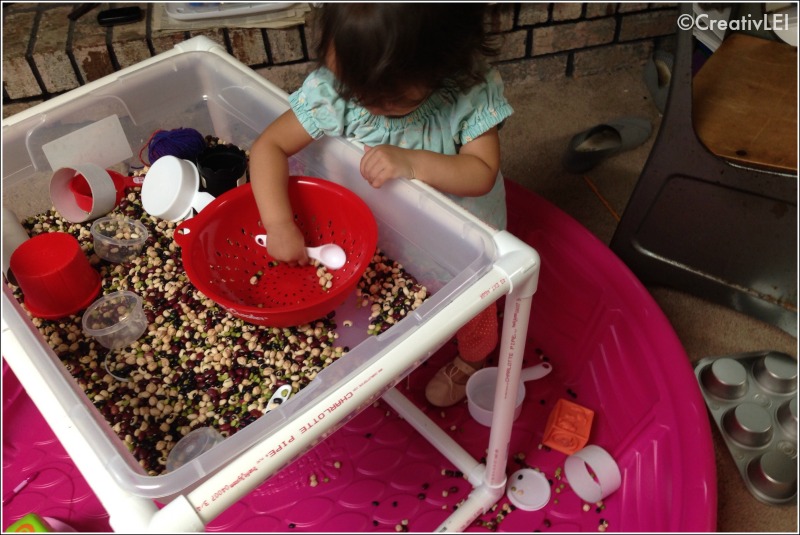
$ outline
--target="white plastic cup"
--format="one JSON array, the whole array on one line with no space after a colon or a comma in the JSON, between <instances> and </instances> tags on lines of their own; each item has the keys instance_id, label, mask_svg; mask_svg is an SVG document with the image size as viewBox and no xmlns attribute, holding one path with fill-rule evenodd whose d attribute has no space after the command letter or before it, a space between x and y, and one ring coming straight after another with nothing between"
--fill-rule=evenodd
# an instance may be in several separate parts
<instances>
[{"instance_id":1,"label":"white plastic cup","mask_svg":"<svg viewBox=\"0 0 800 535\"><path fill-rule=\"evenodd\" d=\"M598 503L620 488L622 479L619 467L614 459L606 450L599 446L590 444L566 458L564 465L564 473L575 494L588 503Z\"/></svg>"}]
</instances>

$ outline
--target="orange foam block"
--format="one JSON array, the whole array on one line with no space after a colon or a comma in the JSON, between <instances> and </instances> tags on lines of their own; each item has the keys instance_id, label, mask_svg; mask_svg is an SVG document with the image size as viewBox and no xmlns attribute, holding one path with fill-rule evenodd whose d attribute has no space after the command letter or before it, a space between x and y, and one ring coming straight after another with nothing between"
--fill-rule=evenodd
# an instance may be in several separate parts
<instances>
[{"instance_id":1,"label":"orange foam block","mask_svg":"<svg viewBox=\"0 0 800 535\"><path fill-rule=\"evenodd\" d=\"M582 449L588 442L594 415L594 411L565 399L559 399L550 414L546 425L542 444L560 452L570 455Z\"/></svg>"}]
</instances>

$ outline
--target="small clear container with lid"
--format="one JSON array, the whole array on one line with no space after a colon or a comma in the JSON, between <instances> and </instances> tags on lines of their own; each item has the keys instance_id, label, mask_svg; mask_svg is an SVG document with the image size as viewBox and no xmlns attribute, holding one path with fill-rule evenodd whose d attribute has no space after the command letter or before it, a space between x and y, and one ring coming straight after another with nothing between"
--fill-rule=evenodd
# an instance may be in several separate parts
<instances>
[{"instance_id":1,"label":"small clear container with lid","mask_svg":"<svg viewBox=\"0 0 800 535\"><path fill-rule=\"evenodd\" d=\"M139 221L122 216L105 216L94 221L91 227L91 232L93 239L95 252L101 258L113 263L122 263L131 261L142 253L143 247L149 235L145 226Z\"/></svg>"}]
</instances>

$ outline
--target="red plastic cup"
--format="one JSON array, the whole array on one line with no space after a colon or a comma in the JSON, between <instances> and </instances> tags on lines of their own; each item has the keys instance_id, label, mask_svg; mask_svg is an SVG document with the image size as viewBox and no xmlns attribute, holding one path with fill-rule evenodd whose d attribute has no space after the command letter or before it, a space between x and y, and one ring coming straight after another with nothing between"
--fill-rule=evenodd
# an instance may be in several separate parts
<instances>
[{"instance_id":1,"label":"red plastic cup","mask_svg":"<svg viewBox=\"0 0 800 535\"><path fill-rule=\"evenodd\" d=\"M24 297L24 303L32 315L45 319L57 319L71 315L89 306L99 294L101 287L101 276L90 264L77 239L68 233L60 232L52 232L35 236L24 242L15 250L10 259L10 264Z\"/></svg>"}]
</instances>

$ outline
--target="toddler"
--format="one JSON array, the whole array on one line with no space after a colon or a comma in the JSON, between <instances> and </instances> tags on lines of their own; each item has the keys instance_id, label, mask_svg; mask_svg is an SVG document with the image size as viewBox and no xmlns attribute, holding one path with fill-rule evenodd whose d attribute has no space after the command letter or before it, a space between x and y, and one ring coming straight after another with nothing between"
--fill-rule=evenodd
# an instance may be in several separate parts
<instances>
[{"instance_id":1,"label":"toddler","mask_svg":"<svg viewBox=\"0 0 800 535\"><path fill-rule=\"evenodd\" d=\"M358 140L367 147L360 163L360 173L374 187L379 188L388 181L401 178L420 180L437 189L492 226L502 230L506 224L505 192L501 173L498 127L513 111L503 95L503 85L498 73L487 65L487 57L495 53L484 30L484 6L480 4L374 3L321 5L317 56L320 66L307 77L301 88L290 96L290 109L268 126L251 147L250 179L262 222L269 237L268 252L275 259L295 266L308 264L303 237L294 220L288 194L288 158L325 134ZM483 366L498 340L497 311L494 303L457 332L459 356L439 370L426 387L426 397L432 405L447 407L465 398L466 379Z\"/></svg>"}]
</instances>

